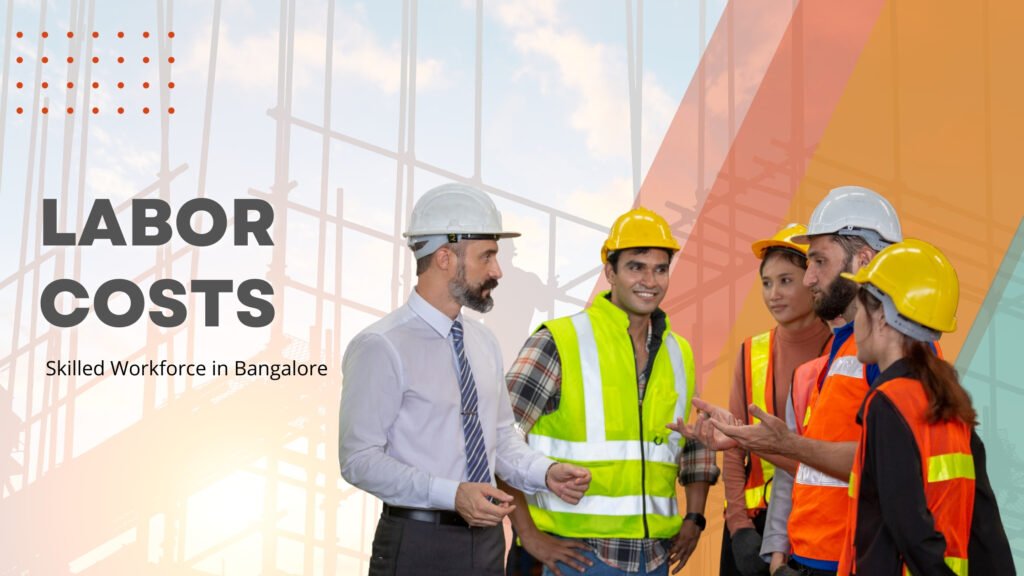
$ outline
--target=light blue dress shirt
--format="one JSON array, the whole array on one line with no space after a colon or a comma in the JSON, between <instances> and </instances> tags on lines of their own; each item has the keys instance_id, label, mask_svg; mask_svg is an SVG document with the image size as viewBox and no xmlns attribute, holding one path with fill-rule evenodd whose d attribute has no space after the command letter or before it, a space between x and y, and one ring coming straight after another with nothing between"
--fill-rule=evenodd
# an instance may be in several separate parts
<instances>
[{"instance_id":1,"label":"light blue dress shirt","mask_svg":"<svg viewBox=\"0 0 1024 576\"><path fill-rule=\"evenodd\" d=\"M342 364L343 379L340 415L339 456L343 479L393 506L453 510L458 483L466 481L466 460L456 359L450 332L453 321L413 291L407 303L359 333L347 347ZM480 323L460 316L465 332L465 349L477 385L479 412L490 469L511 485L529 494L546 489L546 471L553 461L529 448L514 427L514 419L504 379L500 348L494 335Z\"/></svg>"}]
</instances>

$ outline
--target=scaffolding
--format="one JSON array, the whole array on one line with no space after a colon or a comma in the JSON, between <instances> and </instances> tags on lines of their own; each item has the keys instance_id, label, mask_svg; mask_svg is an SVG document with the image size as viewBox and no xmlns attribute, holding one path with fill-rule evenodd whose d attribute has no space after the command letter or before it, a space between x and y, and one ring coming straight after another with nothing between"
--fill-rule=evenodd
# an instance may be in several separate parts
<instances>
[{"instance_id":1,"label":"scaffolding","mask_svg":"<svg viewBox=\"0 0 1024 576\"><path fill-rule=\"evenodd\" d=\"M387 149L330 128L335 4L327 2L324 105L319 123L298 117L292 108L296 0L280 1L277 102L267 113L276 128L273 181L266 189L250 188L249 195L267 200L275 210L275 245L265 277L275 288L273 305L280 317L262 335L267 341L249 361L272 362L288 359L328 363L332 375L314 384L226 376L205 380L144 377L140 420L75 457L75 411L78 398L111 377L40 376L40 359L76 358L85 331L41 326L34 311L42 286L54 278L82 279L82 249L43 247L28 231L41 229L41 202L51 145L61 148L60 229L82 229L86 180L89 115L66 118L63 142L48 142L50 116L38 112L48 102L36 87L30 121L29 156L18 269L0 280L0 288L17 291L10 350L1 360L4 463L0 515L5 551L0 557L0 574L91 574L136 573L145 565L181 574L227 573L217 557L236 543L257 536L261 574L333 574L365 569L380 503L340 480L335 455L343 321L346 308L377 318L388 312L342 294L343 266L333 266L334 278L327 278L327 258L340 259L346 229L392 246L391 309L400 305L412 281L412 261L401 236L415 198L417 171L478 187L499 198L545 215L550 236L546 281L560 302L581 307L587 302L573 291L597 280L598 266L574 277L556 279L557 230L565 222L604 234L608 226L487 183L481 169L484 2L476 1L474 149L473 173L463 175L416 158L416 100L418 1L401 1L401 76L397 147ZM394 227L383 232L345 216L345 190L328 188L332 142L342 142L393 162L396 174ZM190 498L218 481L241 471L262 483L262 515L225 539L188 554ZM643 67L643 0L626 0L633 186L636 193L641 181L640 131ZM319 205L312 208L289 197L297 186L290 169L291 136L296 130L314 134L322 140ZM165 357L168 361L197 361L197 321L174 328L147 327L144 340L123 361ZM214 0L196 195L205 198L223 1ZM287 270L290 212L316 219L316 278L298 277ZM171 182L194 168L172 160L167 143L172 123L162 114L159 174L115 209L121 215L135 198L171 200ZM197 275L202 252L196 247L157 247L152 264L131 280L139 283L170 276L184 268ZM165 33L173 28L174 0L156 1L161 110L169 105L171 41ZM292 293L314 300L314 312L306 335L285 332L286 299ZM68 43L78 64L68 66L68 79L90 83L93 43L86 37ZM301 527L284 527L278 493L285 488L301 491L304 502ZM71 1L69 21L79 30L93 29L96 0ZM285 545L301 546L301 564L282 567L278 555ZM166 480L142 486L126 466L146 466L145 477ZM39 28L44 30L49 19L47 2L39 5ZM17 411L13 404L17 387L28 405ZM7 9L7 39L11 39L12 0ZM76 135L79 155L72 155Z\"/></svg>"}]
</instances>

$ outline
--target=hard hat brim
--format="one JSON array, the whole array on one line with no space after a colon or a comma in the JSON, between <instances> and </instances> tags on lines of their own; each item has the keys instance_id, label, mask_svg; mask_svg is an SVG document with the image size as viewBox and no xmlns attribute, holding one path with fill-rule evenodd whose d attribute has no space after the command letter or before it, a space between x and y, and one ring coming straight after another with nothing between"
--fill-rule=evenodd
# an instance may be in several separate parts
<instances>
[{"instance_id":1,"label":"hard hat brim","mask_svg":"<svg viewBox=\"0 0 1024 576\"><path fill-rule=\"evenodd\" d=\"M866 267L861 267L856 274L845 272L841 272L840 275L841 277L854 282L858 284L863 284L868 282Z\"/></svg>"},{"instance_id":2,"label":"hard hat brim","mask_svg":"<svg viewBox=\"0 0 1024 576\"><path fill-rule=\"evenodd\" d=\"M788 249L805 257L806 257L806 252L798 248L794 245L795 243L771 239L754 242L751 246L753 254L759 259L763 259L768 249L776 247Z\"/></svg>"},{"instance_id":3,"label":"hard hat brim","mask_svg":"<svg viewBox=\"0 0 1024 576\"><path fill-rule=\"evenodd\" d=\"M403 231L402 236L406 238L438 235L443 236L450 234L457 234L461 236L470 235L482 235L493 236L497 239L512 238L520 237L522 234L518 232L504 231L500 232L484 231L471 232L463 231L456 232L448 230L429 230L425 231L417 231L412 234Z\"/></svg>"}]
</instances>

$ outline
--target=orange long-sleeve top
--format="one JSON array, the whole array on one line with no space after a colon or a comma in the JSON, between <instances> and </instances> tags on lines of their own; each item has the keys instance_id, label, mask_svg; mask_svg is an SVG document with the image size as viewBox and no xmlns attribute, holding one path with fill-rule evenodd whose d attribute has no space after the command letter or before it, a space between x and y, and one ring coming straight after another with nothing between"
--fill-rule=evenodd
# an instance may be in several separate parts
<instances>
[{"instance_id":1,"label":"orange long-sleeve top","mask_svg":"<svg viewBox=\"0 0 1024 576\"><path fill-rule=\"evenodd\" d=\"M774 413L781 418L785 419L785 408L791 385L793 373L798 366L824 353L823 348L831 333L827 325L821 322L815 322L805 328L787 330L781 326L777 328L772 354L774 385ZM744 496L746 477L744 462L745 452L739 448L725 451L723 458L723 470L725 494L728 505L726 511L726 523L731 535L741 528L752 528L753 524L746 511ZM745 421L747 417L747 407L745 403L744 360L742 349L737 358L730 394L729 410L738 418Z\"/></svg>"}]
</instances>

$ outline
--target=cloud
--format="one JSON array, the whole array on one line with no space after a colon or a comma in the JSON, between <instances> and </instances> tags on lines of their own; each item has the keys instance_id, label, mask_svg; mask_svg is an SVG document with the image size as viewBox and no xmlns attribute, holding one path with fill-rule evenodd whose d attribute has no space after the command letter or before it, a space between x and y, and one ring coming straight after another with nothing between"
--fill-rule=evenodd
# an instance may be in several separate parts
<instances>
[{"instance_id":1,"label":"cloud","mask_svg":"<svg viewBox=\"0 0 1024 576\"><path fill-rule=\"evenodd\" d=\"M531 78L536 80L542 93L549 91L550 75L543 70L544 66L553 64L557 71L555 82L572 98L570 120L571 127L584 134L588 151L600 158L629 158L631 154L631 137L628 76L625 48L591 41L579 31L563 23L554 0L532 0L528 2L504 2L497 9L498 18L513 34L515 47L525 56L539 57L539 61L528 63L517 71L517 78ZM646 72L643 80L642 147L645 151L645 158L659 146L677 105L651 72Z\"/></svg>"},{"instance_id":2,"label":"cloud","mask_svg":"<svg viewBox=\"0 0 1024 576\"><path fill-rule=\"evenodd\" d=\"M519 0L517 1L503 2L498 5L498 15L500 20L508 26L516 28L531 28L543 25L551 25L559 22L557 0Z\"/></svg>"},{"instance_id":3,"label":"cloud","mask_svg":"<svg viewBox=\"0 0 1024 576\"><path fill-rule=\"evenodd\" d=\"M634 200L631 181L626 178L616 178L597 189L580 189L574 190L562 199L562 209L587 220L609 226L620 215L631 208Z\"/></svg>"},{"instance_id":4,"label":"cloud","mask_svg":"<svg viewBox=\"0 0 1024 576\"><path fill-rule=\"evenodd\" d=\"M397 93L400 87L401 75L401 45L398 41L385 45L364 21L348 13L339 12L336 16L332 59L335 74L352 77L367 83L388 95ZM275 28L236 37L234 31L222 21L217 56L217 80L245 89L270 88L277 86L278 73L279 31ZM314 77L321 77L326 60L326 37L324 28L297 28L295 35L293 81L295 90L300 90L309 85ZM200 34L188 50L188 56L182 64L182 72L205 75L210 53L210 39L208 34ZM417 66L417 89L427 90L440 85L444 71L442 63L435 59L421 59Z\"/></svg>"}]
</instances>

